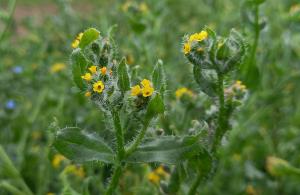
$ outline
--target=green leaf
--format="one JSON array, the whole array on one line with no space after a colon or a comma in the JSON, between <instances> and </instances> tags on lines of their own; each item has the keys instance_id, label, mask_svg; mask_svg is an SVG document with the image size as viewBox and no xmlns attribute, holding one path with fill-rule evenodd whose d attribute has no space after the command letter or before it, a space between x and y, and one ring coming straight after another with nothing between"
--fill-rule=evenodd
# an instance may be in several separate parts
<instances>
[{"instance_id":1,"label":"green leaf","mask_svg":"<svg viewBox=\"0 0 300 195\"><path fill-rule=\"evenodd\" d=\"M118 72L118 85L120 89L122 92L123 93L124 93L130 89L130 81L128 73L127 66L125 60L125 58L123 58L118 67L117 74Z\"/></svg>"},{"instance_id":2,"label":"green leaf","mask_svg":"<svg viewBox=\"0 0 300 195\"><path fill-rule=\"evenodd\" d=\"M76 127L70 127L68 128L62 129L57 132L54 143L54 146L58 151L69 159L78 162L85 162L92 161L96 160L108 163L112 163L114 160L114 153L112 149L97 135L82 131Z\"/></svg>"},{"instance_id":3,"label":"green leaf","mask_svg":"<svg viewBox=\"0 0 300 195\"><path fill-rule=\"evenodd\" d=\"M154 86L155 89L160 90L163 85L164 87L165 83L165 77L163 68L163 64L162 60L158 60L158 62L157 62L155 67L154 68L152 75L152 82Z\"/></svg>"},{"instance_id":4,"label":"green leaf","mask_svg":"<svg viewBox=\"0 0 300 195\"><path fill-rule=\"evenodd\" d=\"M204 149L200 146L198 141L200 137L196 136L187 136L183 137L167 136L161 136L163 137L151 138L146 139L136 150L124 161L134 163L141 163L158 162L168 164L176 164L184 161L192 157L201 153Z\"/></svg>"},{"instance_id":5,"label":"green leaf","mask_svg":"<svg viewBox=\"0 0 300 195\"><path fill-rule=\"evenodd\" d=\"M79 89L84 90L85 86L85 84L83 81L81 77L85 73L87 65L87 61L82 53L80 49L77 49L72 52L71 57L72 69L73 79L75 83Z\"/></svg>"},{"instance_id":6,"label":"green leaf","mask_svg":"<svg viewBox=\"0 0 300 195\"><path fill-rule=\"evenodd\" d=\"M152 98L149 103L147 109L146 116L146 120L149 120L159 114L165 113L164 112L164 105L163 100L160 94L155 94L155 97Z\"/></svg>"},{"instance_id":7,"label":"green leaf","mask_svg":"<svg viewBox=\"0 0 300 195\"><path fill-rule=\"evenodd\" d=\"M99 31L94 28L90 28L88 29L84 32L79 44L79 46L82 50L83 49L88 45L94 41L99 37L100 33Z\"/></svg>"},{"instance_id":8,"label":"green leaf","mask_svg":"<svg viewBox=\"0 0 300 195\"><path fill-rule=\"evenodd\" d=\"M209 79L206 77L204 75L203 71L200 66L194 66L193 70L194 76L194 78L197 83L202 91L211 97L213 97L217 95L217 88L216 84L213 79Z\"/></svg>"}]
</instances>

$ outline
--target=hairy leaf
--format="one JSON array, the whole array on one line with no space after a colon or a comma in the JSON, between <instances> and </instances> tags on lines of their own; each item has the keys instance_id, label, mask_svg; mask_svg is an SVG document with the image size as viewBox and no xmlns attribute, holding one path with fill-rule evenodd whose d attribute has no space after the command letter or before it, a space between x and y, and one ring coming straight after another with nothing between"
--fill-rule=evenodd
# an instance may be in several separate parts
<instances>
[{"instance_id":1,"label":"hairy leaf","mask_svg":"<svg viewBox=\"0 0 300 195\"><path fill-rule=\"evenodd\" d=\"M73 79L78 88L82 90L85 88L85 85L81 77L85 72L87 65L87 61L82 53L80 49L77 49L72 52L71 57L72 69Z\"/></svg>"},{"instance_id":2,"label":"hairy leaf","mask_svg":"<svg viewBox=\"0 0 300 195\"><path fill-rule=\"evenodd\" d=\"M123 58L120 64L119 64L117 72L118 72L118 85L121 91L124 93L130 89L130 81L129 77L126 63L124 58Z\"/></svg>"},{"instance_id":3,"label":"hairy leaf","mask_svg":"<svg viewBox=\"0 0 300 195\"><path fill-rule=\"evenodd\" d=\"M94 41L99 37L100 33L99 31L94 28L90 28L88 29L84 32L81 40L80 41L79 46L82 50L83 49L88 45Z\"/></svg>"},{"instance_id":4,"label":"hairy leaf","mask_svg":"<svg viewBox=\"0 0 300 195\"><path fill-rule=\"evenodd\" d=\"M69 159L78 162L83 162L92 161L96 160L108 163L112 163L114 159L114 153L112 149L99 137L95 134L88 133L83 131L76 127L70 127L68 128L62 129L58 131L54 142L54 146L58 151Z\"/></svg>"}]
</instances>

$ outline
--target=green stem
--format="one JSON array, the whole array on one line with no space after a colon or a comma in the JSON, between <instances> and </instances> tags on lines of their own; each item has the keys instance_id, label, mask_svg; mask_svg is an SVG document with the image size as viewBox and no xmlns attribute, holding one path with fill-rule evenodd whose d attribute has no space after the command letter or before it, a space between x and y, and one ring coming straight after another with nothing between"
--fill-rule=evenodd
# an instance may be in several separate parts
<instances>
[{"instance_id":1,"label":"green stem","mask_svg":"<svg viewBox=\"0 0 300 195\"><path fill-rule=\"evenodd\" d=\"M123 158L125 153L124 146L124 137L122 128L118 111L112 109L111 113L112 115L114 126L115 131L117 140L117 154L119 162L121 162Z\"/></svg>"},{"instance_id":2,"label":"green stem","mask_svg":"<svg viewBox=\"0 0 300 195\"><path fill-rule=\"evenodd\" d=\"M117 186L119 181L120 176L121 176L122 171L122 167L120 164L115 167L111 181L105 194L106 195L112 195L112 194Z\"/></svg>"},{"instance_id":3,"label":"green stem","mask_svg":"<svg viewBox=\"0 0 300 195\"><path fill-rule=\"evenodd\" d=\"M0 183L0 190L1 188L5 189L15 195L24 195L24 193L18 189L16 187L5 181L4 181Z\"/></svg>"},{"instance_id":4,"label":"green stem","mask_svg":"<svg viewBox=\"0 0 300 195\"><path fill-rule=\"evenodd\" d=\"M215 152L221 140L223 135L226 130L226 128L225 121L226 123L225 108L224 91L224 85L223 83L224 79L222 74L219 74L218 77L218 93L219 99L218 97L219 102L219 106L218 121L218 126L216 130L213 146L212 150Z\"/></svg>"},{"instance_id":5,"label":"green stem","mask_svg":"<svg viewBox=\"0 0 300 195\"><path fill-rule=\"evenodd\" d=\"M188 193L188 195L195 195L197 191L197 189L200 184L202 180L202 176L199 172L197 175L197 176L196 180L195 180L190 189Z\"/></svg>"},{"instance_id":6,"label":"green stem","mask_svg":"<svg viewBox=\"0 0 300 195\"><path fill-rule=\"evenodd\" d=\"M140 144L142 141L144 137L148 127L151 120L147 119L149 120L146 120L141 131L139 133L137 137L134 141L132 145L130 146L126 152L126 156L128 156L133 153Z\"/></svg>"},{"instance_id":7,"label":"green stem","mask_svg":"<svg viewBox=\"0 0 300 195\"><path fill-rule=\"evenodd\" d=\"M0 35L0 44L5 35L7 31L8 30L11 23L12 22L13 14L15 10L16 4L16 0L11 0L9 6L9 18L7 22L6 26L3 31Z\"/></svg>"}]
</instances>

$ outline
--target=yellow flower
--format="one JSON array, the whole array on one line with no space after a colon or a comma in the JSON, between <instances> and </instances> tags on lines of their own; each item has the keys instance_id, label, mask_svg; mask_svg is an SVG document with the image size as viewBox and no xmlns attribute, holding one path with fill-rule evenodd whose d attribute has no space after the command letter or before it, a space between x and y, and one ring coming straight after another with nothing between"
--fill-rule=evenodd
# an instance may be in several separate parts
<instances>
[{"instance_id":1,"label":"yellow flower","mask_svg":"<svg viewBox=\"0 0 300 195\"><path fill-rule=\"evenodd\" d=\"M141 93L141 89L139 85L134 85L136 86L133 86L131 90L131 94L132 96L136 96L140 94Z\"/></svg>"},{"instance_id":2,"label":"yellow flower","mask_svg":"<svg viewBox=\"0 0 300 195\"><path fill-rule=\"evenodd\" d=\"M247 185L246 190L246 194L249 195L257 195L258 194L254 187L251 185Z\"/></svg>"},{"instance_id":3,"label":"yellow flower","mask_svg":"<svg viewBox=\"0 0 300 195\"><path fill-rule=\"evenodd\" d=\"M74 49L78 47L83 35L83 33L79 33L76 38L72 43L72 48L74 48Z\"/></svg>"},{"instance_id":4,"label":"yellow flower","mask_svg":"<svg viewBox=\"0 0 300 195\"><path fill-rule=\"evenodd\" d=\"M52 161L52 165L54 168L58 168L60 165L62 161L66 159L64 156L59 154L55 154Z\"/></svg>"},{"instance_id":5,"label":"yellow flower","mask_svg":"<svg viewBox=\"0 0 300 195\"><path fill-rule=\"evenodd\" d=\"M204 40L208 37L208 33L205 31L201 31L200 33L196 33L192 34L189 38L189 42L195 41L199 41L199 42Z\"/></svg>"},{"instance_id":6,"label":"yellow flower","mask_svg":"<svg viewBox=\"0 0 300 195\"><path fill-rule=\"evenodd\" d=\"M158 175L154 172L150 172L147 176L148 180L153 183L155 184L159 184L160 179L159 175Z\"/></svg>"},{"instance_id":7,"label":"yellow flower","mask_svg":"<svg viewBox=\"0 0 300 195\"><path fill-rule=\"evenodd\" d=\"M291 6L290 10L290 14L292 14L292 15L300 11L300 4L295 4Z\"/></svg>"},{"instance_id":8,"label":"yellow flower","mask_svg":"<svg viewBox=\"0 0 300 195\"><path fill-rule=\"evenodd\" d=\"M142 2L139 6L139 10L142 12L147 12L148 11L148 7L146 3L144 2Z\"/></svg>"},{"instance_id":9,"label":"yellow flower","mask_svg":"<svg viewBox=\"0 0 300 195\"><path fill-rule=\"evenodd\" d=\"M143 87L149 87L150 86L151 88L151 84L152 85L150 81L146 79L143 79L141 83Z\"/></svg>"},{"instance_id":10,"label":"yellow flower","mask_svg":"<svg viewBox=\"0 0 300 195\"><path fill-rule=\"evenodd\" d=\"M89 73L84 74L86 75L81 76L81 78L89 82L90 81L92 80L92 75Z\"/></svg>"},{"instance_id":11,"label":"yellow flower","mask_svg":"<svg viewBox=\"0 0 300 195\"><path fill-rule=\"evenodd\" d=\"M93 91L98 93L102 93L102 92L104 89L104 85L102 81L97 81L97 82L93 84Z\"/></svg>"},{"instance_id":12,"label":"yellow flower","mask_svg":"<svg viewBox=\"0 0 300 195\"><path fill-rule=\"evenodd\" d=\"M184 95L189 95L187 96L193 97L194 95L194 93L192 91L185 87L183 87L178 89L177 89L175 93L176 98L179 99Z\"/></svg>"},{"instance_id":13,"label":"yellow flower","mask_svg":"<svg viewBox=\"0 0 300 195\"><path fill-rule=\"evenodd\" d=\"M53 64L50 68L50 71L51 73L55 73L63 70L67 67L66 66L64 63L57 63Z\"/></svg>"},{"instance_id":14,"label":"yellow flower","mask_svg":"<svg viewBox=\"0 0 300 195\"><path fill-rule=\"evenodd\" d=\"M54 193L50 192L48 192L47 195L56 195Z\"/></svg>"},{"instance_id":15,"label":"yellow flower","mask_svg":"<svg viewBox=\"0 0 300 195\"><path fill-rule=\"evenodd\" d=\"M163 166L158 166L160 167L156 168L154 172L160 176L161 176L165 177L169 175L164 169Z\"/></svg>"},{"instance_id":16,"label":"yellow flower","mask_svg":"<svg viewBox=\"0 0 300 195\"><path fill-rule=\"evenodd\" d=\"M233 86L234 89L237 90L244 92L246 91L246 86L242 84L242 82L238 80L237 80Z\"/></svg>"},{"instance_id":17,"label":"yellow flower","mask_svg":"<svg viewBox=\"0 0 300 195\"><path fill-rule=\"evenodd\" d=\"M102 67L101 69L101 73L102 75L106 75L107 69L106 67Z\"/></svg>"},{"instance_id":18,"label":"yellow flower","mask_svg":"<svg viewBox=\"0 0 300 195\"><path fill-rule=\"evenodd\" d=\"M93 66L95 65L92 66L88 68L89 70L92 74L96 74L97 72L97 66Z\"/></svg>"},{"instance_id":19,"label":"yellow flower","mask_svg":"<svg viewBox=\"0 0 300 195\"><path fill-rule=\"evenodd\" d=\"M81 178L82 178L86 175L85 174L84 170L82 166L79 167L74 165L68 165L64 170L65 173L70 173L75 175Z\"/></svg>"},{"instance_id":20,"label":"yellow flower","mask_svg":"<svg viewBox=\"0 0 300 195\"><path fill-rule=\"evenodd\" d=\"M142 93L143 97L148 97L152 95L154 91L154 88L150 86L144 86L142 89Z\"/></svg>"},{"instance_id":21,"label":"yellow flower","mask_svg":"<svg viewBox=\"0 0 300 195\"><path fill-rule=\"evenodd\" d=\"M125 2L122 6L122 10L125 12L127 12L132 3L130 2L132 1L129 1Z\"/></svg>"},{"instance_id":22,"label":"yellow flower","mask_svg":"<svg viewBox=\"0 0 300 195\"><path fill-rule=\"evenodd\" d=\"M185 43L183 49L183 51L185 55L188 54L191 50L191 46L189 42L187 43Z\"/></svg>"},{"instance_id":23,"label":"yellow flower","mask_svg":"<svg viewBox=\"0 0 300 195\"><path fill-rule=\"evenodd\" d=\"M90 97L91 96L91 92L89 91L88 90L85 94L85 97Z\"/></svg>"}]
</instances>

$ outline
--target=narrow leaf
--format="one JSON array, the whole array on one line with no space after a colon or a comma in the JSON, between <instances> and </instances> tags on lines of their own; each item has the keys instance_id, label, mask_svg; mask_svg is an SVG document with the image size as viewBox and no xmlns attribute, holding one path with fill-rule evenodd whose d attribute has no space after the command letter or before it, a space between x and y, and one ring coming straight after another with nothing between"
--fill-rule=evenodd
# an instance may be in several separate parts
<instances>
[{"instance_id":1,"label":"narrow leaf","mask_svg":"<svg viewBox=\"0 0 300 195\"><path fill-rule=\"evenodd\" d=\"M71 128L66 128L58 131L54 142L54 146L58 151L69 159L79 162L83 162L92 161L96 160L108 163L112 163L114 159L114 152L100 137L95 134L93 134L82 131L78 128L74 127L69 127Z\"/></svg>"},{"instance_id":2,"label":"narrow leaf","mask_svg":"<svg viewBox=\"0 0 300 195\"><path fill-rule=\"evenodd\" d=\"M181 162L201 153L204 149L199 145L197 136L174 137L175 136L162 136L164 137L152 138L148 138L138 147L136 151L131 154L125 161L133 163L141 163L158 162L168 164L176 164Z\"/></svg>"},{"instance_id":3,"label":"narrow leaf","mask_svg":"<svg viewBox=\"0 0 300 195\"><path fill-rule=\"evenodd\" d=\"M77 49L72 52L71 57L72 69L73 79L78 88L82 90L85 88L85 85L81 77L85 72L87 64L87 62L85 58L80 49Z\"/></svg>"},{"instance_id":4,"label":"narrow leaf","mask_svg":"<svg viewBox=\"0 0 300 195\"><path fill-rule=\"evenodd\" d=\"M160 94L155 94L155 97L152 98L149 103L147 109L146 116L146 120L148 120L154 117L159 114L162 114L164 111L164 104L162 98Z\"/></svg>"},{"instance_id":5,"label":"narrow leaf","mask_svg":"<svg viewBox=\"0 0 300 195\"><path fill-rule=\"evenodd\" d=\"M165 77L163 68L163 64L162 60L158 60L158 62L157 62L155 67L154 68L152 75L152 81L155 89L160 90L163 85L165 85Z\"/></svg>"},{"instance_id":6,"label":"narrow leaf","mask_svg":"<svg viewBox=\"0 0 300 195\"><path fill-rule=\"evenodd\" d=\"M130 81L128 73L127 66L125 60L125 58L123 58L118 67L117 74L118 72L118 85L121 91L124 93L130 89Z\"/></svg>"}]
</instances>

